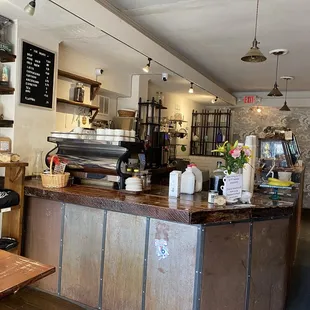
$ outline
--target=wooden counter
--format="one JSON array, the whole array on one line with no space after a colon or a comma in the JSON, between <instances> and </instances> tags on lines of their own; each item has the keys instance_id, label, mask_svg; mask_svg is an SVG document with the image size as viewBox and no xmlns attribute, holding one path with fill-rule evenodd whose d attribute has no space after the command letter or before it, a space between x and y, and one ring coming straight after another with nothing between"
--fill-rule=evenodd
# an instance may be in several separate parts
<instances>
[{"instance_id":1,"label":"wooden counter","mask_svg":"<svg viewBox=\"0 0 310 310\"><path fill-rule=\"evenodd\" d=\"M39 183L26 182L25 190L26 198L25 256L52 265L58 266L54 275L40 281L38 285L40 289L69 299L95 309L124 310L159 310L163 309L176 310L217 310L221 309L238 310L251 310L284 309L291 257L290 253L293 246L291 241L294 222L291 215L297 203L298 191L284 193L283 200L272 202L267 194L256 194L253 200L253 205L231 205L221 208L214 208L207 204L206 193L193 196L183 196L179 199L168 199L166 188L155 188L151 193L137 196L127 195L117 191L78 186L55 190L42 188ZM165 244L169 255L161 259L157 246L158 242Z\"/></svg>"},{"instance_id":2,"label":"wooden counter","mask_svg":"<svg viewBox=\"0 0 310 310\"><path fill-rule=\"evenodd\" d=\"M297 190L293 192L291 197L286 196L284 200L276 201L271 201L268 195L256 193L251 201L252 205L228 205L224 207L216 207L208 204L207 199L208 192L204 192L193 195L183 195L178 199L172 198L168 198L168 187L157 187L148 194L134 195L126 194L117 190L96 188L78 185L61 189L48 189L42 187L41 182L35 181L25 181L25 196L34 197L86 206L94 208L153 218L187 224L202 224L245 220L288 216L293 213L293 206L296 201L298 194Z\"/></svg>"}]
</instances>

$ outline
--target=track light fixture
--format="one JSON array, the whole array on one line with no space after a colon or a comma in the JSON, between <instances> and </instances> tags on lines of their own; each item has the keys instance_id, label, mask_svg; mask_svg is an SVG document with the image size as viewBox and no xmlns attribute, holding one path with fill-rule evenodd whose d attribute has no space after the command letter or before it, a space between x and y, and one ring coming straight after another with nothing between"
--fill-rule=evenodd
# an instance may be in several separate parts
<instances>
[{"instance_id":1,"label":"track light fixture","mask_svg":"<svg viewBox=\"0 0 310 310\"><path fill-rule=\"evenodd\" d=\"M283 96L283 95L278 88L277 80L278 74L279 60L279 56L284 55L286 55L288 52L288 50L284 49L276 49L271 51L268 53L274 55L277 57L276 70L276 74L274 86L273 88L268 95L269 96L276 97Z\"/></svg>"},{"instance_id":2,"label":"track light fixture","mask_svg":"<svg viewBox=\"0 0 310 310\"><path fill-rule=\"evenodd\" d=\"M188 91L191 95L192 94L194 93L193 85L193 82L191 82L190 85L190 87Z\"/></svg>"},{"instance_id":3,"label":"track light fixture","mask_svg":"<svg viewBox=\"0 0 310 310\"><path fill-rule=\"evenodd\" d=\"M149 73L152 59L150 58L148 58L148 62L146 66L142 68L144 69L142 70L146 73Z\"/></svg>"},{"instance_id":4,"label":"track light fixture","mask_svg":"<svg viewBox=\"0 0 310 310\"><path fill-rule=\"evenodd\" d=\"M288 81L295 79L291 76L283 76L279 79L285 80L286 82L285 98L285 100L284 105L278 110L283 111L291 111L288 106L287 103L286 98L287 100L287 95Z\"/></svg>"},{"instance_id":5,"label":"track light fixture","mask_svg":"<svg viewBox=\"0 0 310 310\"><path fill-rule=\"evenodd\" d=\"M215 98L211 100L212 105L213 104L217 102L218 100L218 96L215 97Z\"/></svg>"},{"instance_id":6,"label":"track light fixture","mask_svg":"<svg viewBox=\"0 0 310 310\"><path fill-rule=\"evenodd\" d=\"M256 108L256 112L259 113L263 112L262 111L261 107L257 106Z\"/></svg>"},{"instance_id":7,"label":"track light fixture","mask_svg":"<svg viewBox=\"0 0 310 310\"><path fill-rule=\"evenodd\" d=\"M24 11L30 15L31 16L33 16L35 12L36 4L36 0L33 0L31 1L25 6Z\"/></svg>"},{"instance_id":8,"label":"track light fixture","mask_svg":"<svg viewBox=\"0 0 310 310\"><path fill-rule=\"evenodd\" d=\"M254 39L252 43L252 46L246 55L241 58L241 60L245 62L256 63L264 62L267 58L263 55L258 46L258 44L261 42L258 42L256 36L257 34L258 20L259 0L257 0L256 15L255 28Z\"/></svg>"}]
</instances>

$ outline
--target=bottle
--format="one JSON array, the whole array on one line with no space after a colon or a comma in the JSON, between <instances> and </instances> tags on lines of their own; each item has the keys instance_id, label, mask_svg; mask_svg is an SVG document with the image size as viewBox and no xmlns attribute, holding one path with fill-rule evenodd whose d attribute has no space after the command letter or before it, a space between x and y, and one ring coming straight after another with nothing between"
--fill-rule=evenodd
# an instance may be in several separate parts
<instances>
[{"instance_id":1,"label":"bottle","mask_svg":"<svg viewBox=\"0 0 310 310\"><path fill-rule=\"evenodd\" d=\"M182 172L180 171L175 170L171 172L169 176L169 197L179 197L181 189L181 180Z\"/></svg>"},{"instance_id":2,"label":"bottle","mask_svg":"<svg viewBox=\"0 0 310 310\"><path fill-rule=\"evenodd\" d=\"M214 142L219 143L223 142L223 137L221 129L220 128L216 136L216 141Z\"/></svg>"},{"instance_id":3,"label":"bottle","mask_svg":"<svg viewBox=\"0 0 310 310\"><path fill-rule=\"evenodd\" d=\"M198 169L196 164L192 164L190 165L195 176L195 192L199 192L202 191L202 185L203 181L202 172Z\"/></svg>"},{"instance_id":4,"label":"bottle","mask_svg":"<svg viewBox=\"0 0 310 310\"><path fill-rule=\"evenodd\" d=\"M218 191L219 195L223 195L223 193L221 189L221 186L224 185L223 179L225 175L224 172L224 170L222 166L222 162L218 160L217 164L217 168L214 170L210 180L210 190Z\"/></svg>"},{"instance_id":5,"label":"bottle","mask_svg":"<svg viewBox=\"0 0 310 310\"><path fill-rule=\"evenodd\" d=\"M188 165L185 172L182 174L181 179L181 193L188 194L194 194L195 190L195 176L190 165Z\"/></svg>"},{"instance_id":6,"label":"bottle","mask_svg":"<svg viewBox=\"0 0 310 310\"><path fill-rule=\"evenodd\" d=\"M41 179L41 173L43 173L44 169L43 163L42 159L43 151L39 150L36 150L35 152L33 168L32 173L32 178L37 180Z\"/></svg>"}]
</instances>

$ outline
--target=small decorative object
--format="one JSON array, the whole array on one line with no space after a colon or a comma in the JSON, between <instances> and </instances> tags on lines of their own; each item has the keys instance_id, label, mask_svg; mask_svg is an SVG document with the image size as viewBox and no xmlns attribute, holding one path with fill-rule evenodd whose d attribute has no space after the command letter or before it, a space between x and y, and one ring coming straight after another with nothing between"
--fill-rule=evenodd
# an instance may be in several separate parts
<instances>
[{"instance_id":1,"label":"small decorative object","mask_svg":"<svg viewBox=\"0 0 310 310\"><path fill-rule=\"evenodd\" d=\"M223 179L224 185L220 187L225 197L226 197L227 203L233 203L237 202L238 198L241 198L242 186L242 176L239 172L243 167L247 163L248 163L251 155L251 151L249 147L245 146L238 145L238 140L233 145L227 141L216 149L211 152L217 152L222 154L224 158L225 162L224 168L226 169L224 172L225 176Z\"/></svg>"},{"instance_id":2,"label":"small decorative object","mask_svg":"<svg viewBox=\"0 0 310 310\"><path fill-rule=\"evenodd\" d=\"M69 179L70 173L67 172L63 173L53 173L53 163L57 164L58 163L60 162L58 156L54 155L53 155L50 160L50 168L49 173L43 173L41 174L42 182L43 187L50 188L61 188L66 187Z\"/></svg>"},{"instance_id":3,"label":"small decorative object","mask_svg":"<svg viewBox=\"0 0 310 310\"><path fill-rule=\"evenodd\" d=\"M186 146L184 145L181 146L181 151L184 152L186 152Z\"/></svg>"},{"instance_id":4,"label":"small decorative object","mask_svg":"<svg viewBox=\"0 0 310 310\"><path fill-rule=\"evenodd\" d=\"M226 204L226 200L223 196L217 195L219 196L216 196L214 200L214 204L218 205L219 206L224 206Z\"/></svg>"},{"instance_id":5,"label":"small decorative object","mask_svg":"<svg viewBox=\"0 0 310 310\"><path fill-rule=\"evenodd\" d=\"M1 15L0 16L0 50L3 51L10 53L12 53L13 47L12 43L8 41L8 29L14 22L11 20Z\"/></svg>"},{"instance_id":6,"label":"small decorative object","mask_svg":"<svg viewBox=\"0 0 310 310\"><path fill-rule=\"evenodd\" d=\"M76 85L75 89L74 90L74 101L80 102L83 103L84 99L84 92L85 94L84 86L83 84L78 82Z\"/></svg>"},{"instance_id":7,"label":"small decorative object","mask_svg":"<svg viewBox=\"0 0 310 310\"><path fill-rule=\"evenodd\" d=\"M199 141L199 136L195 135L194 135L192 140L195 142Z\"/></svg>"},{"instance_id":8,"label":"small decorative object","mask_svg":"<svg viewBox=\"0 0 310 310\"><path fill-rule=\"evenodd\" d=\"M161 260L167 258L169 255L168 247L167 245L167 241L163 239L155 239L155 241L156 253L160 261Z\"/></svg>"},{"instance_id":9,"label":"small decorative object","mask_svg":"<svg viewBox=\"0 0 310 310\"><path fill-rule=\"evenodd\" d=\"M246 203L251 204L251 199L253 194L251 192L247 191L244 191L243 189L240 200L242 203Z\"/></svg>"}]
</instances>

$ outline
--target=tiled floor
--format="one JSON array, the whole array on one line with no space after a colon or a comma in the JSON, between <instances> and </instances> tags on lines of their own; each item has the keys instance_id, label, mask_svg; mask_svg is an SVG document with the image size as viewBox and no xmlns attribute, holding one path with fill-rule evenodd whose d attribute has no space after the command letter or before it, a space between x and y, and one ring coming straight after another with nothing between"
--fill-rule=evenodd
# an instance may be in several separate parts
<instances>
[{"instance_id":1,"label":"tiled floor","mask_svg":"<svg viewBox=\"0 0 310 310\"><path fill-rule=\"evenodd\" d=\"M293 278L289 298L287 310L310 310L310 211L307 211L303 213L301 229L296 262L293 271Z\"/></svg>"},{"instance_id":2,"label":"tiled floor","mask_svg":"<svg viewBox=\"0 0 310 310\"><path fill-rule=\"evenodd\" d=\"M51 295L38 291L26 288L22 290L15 295L12 295L0 301L0 310L80 310L85 309L76 305Z\"/></svg>"}]
</instances>

